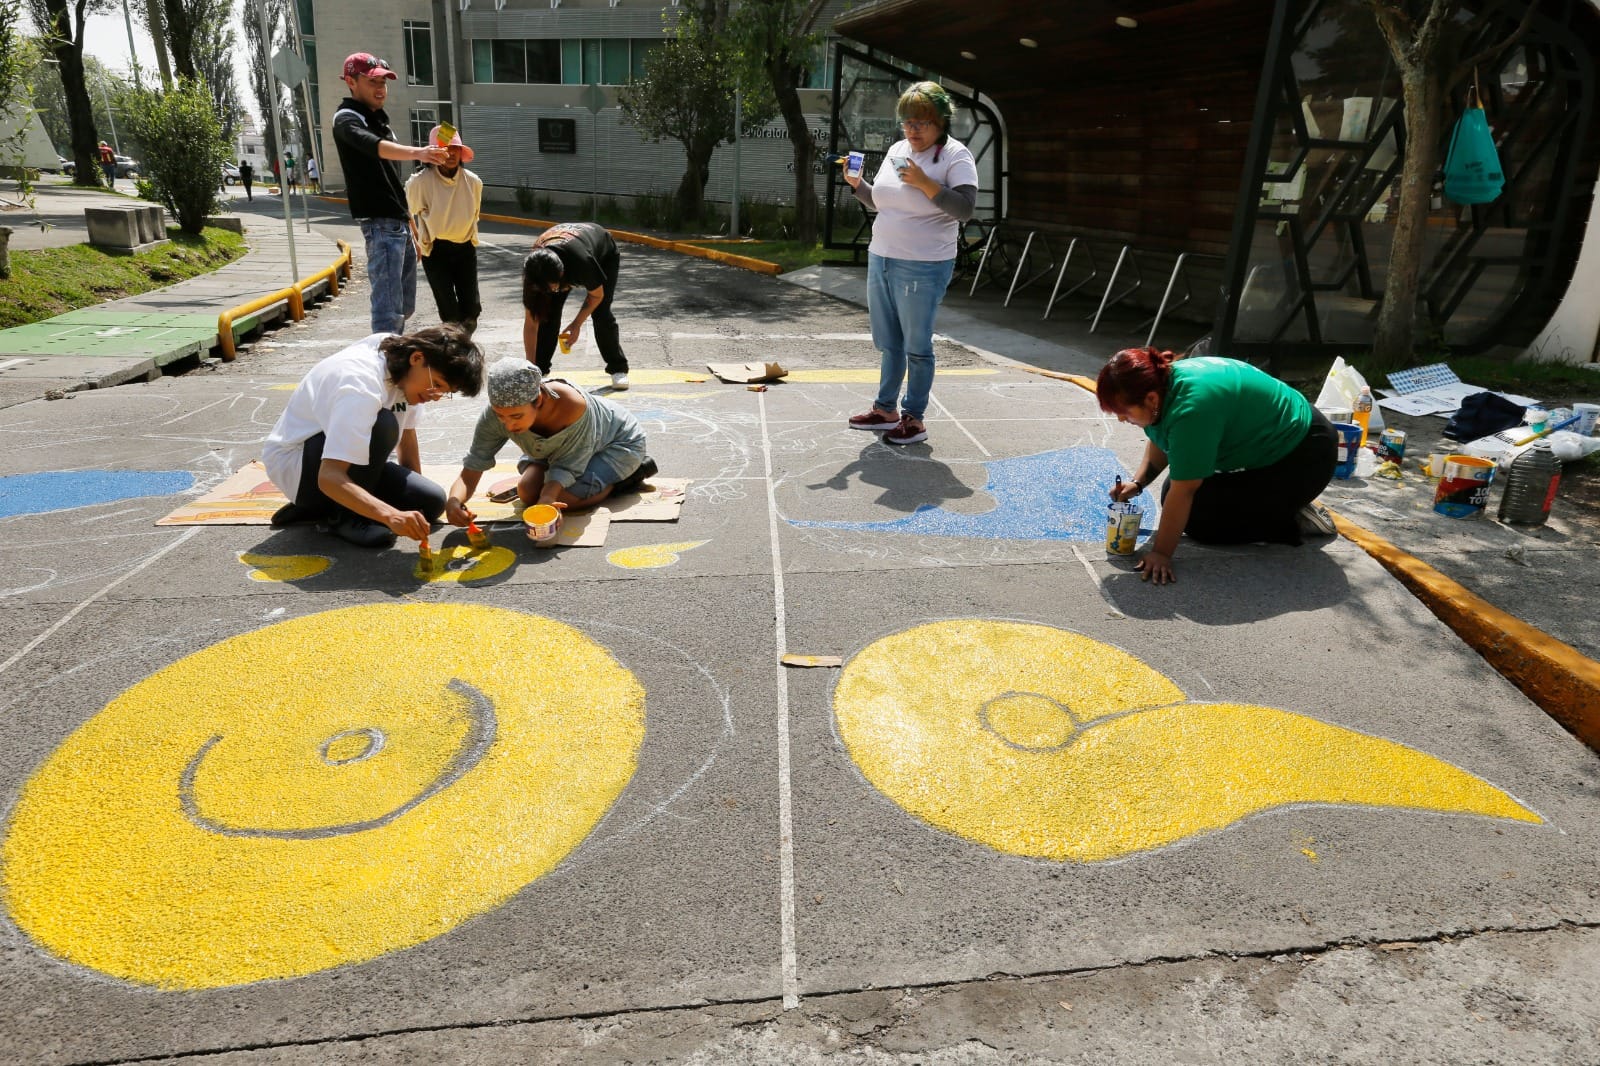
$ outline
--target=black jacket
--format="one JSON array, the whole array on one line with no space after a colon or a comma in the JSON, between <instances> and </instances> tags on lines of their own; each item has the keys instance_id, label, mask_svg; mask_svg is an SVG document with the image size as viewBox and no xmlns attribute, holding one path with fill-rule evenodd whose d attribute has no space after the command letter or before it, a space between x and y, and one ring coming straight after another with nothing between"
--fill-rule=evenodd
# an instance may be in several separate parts
<instances>
[{"instance_id":1,"label":"black jacket","mask_svg":"<svg viewBox=\"0 0 1600 1066\"><path fill-rule=\"evenodd\" d=\"M400 162L382 159L379 155L379 143L384 140L396 141L385 110L371 110L352 98L346 97L336 110L333 121L333 135L340 162L345 175L349 205L353 217L408 219L408 213Z\"/></svg>"}]
</instances>

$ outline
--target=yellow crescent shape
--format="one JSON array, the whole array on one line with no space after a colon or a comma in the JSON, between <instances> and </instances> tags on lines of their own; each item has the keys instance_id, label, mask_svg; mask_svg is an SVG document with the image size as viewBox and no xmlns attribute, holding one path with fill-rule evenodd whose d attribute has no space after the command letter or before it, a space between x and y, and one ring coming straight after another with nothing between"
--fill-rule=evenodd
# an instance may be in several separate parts
<instances>
[{"instance_id":1,"label":"yellow crescent shape","mask_svg":"<svg viewBox=\"0 0 1600 1066\"><path fill-rule=\"evenodd\" d=\"M4 903L27 936L60 959L134 982L172 989L205 989L304 975L420 944L502 903L560 863L595 826L632 776L644 731L644 692L632 675L591 639L559 622L491 607L381 604L319 613L236 636L186 657L132 686L63 741L23 786L0 847Z\"/></svg>"},{"instance_id":2,"label":"yellow crescent shape","mask_svg":"<svg viewBox=\"0 0 1600 1066\"><path fill-rule=\"evenodd\" d=\"M703 545L708 541L694 541L654 544L619 549L607 555L607 559L611 564L622 568L639 569L659 568L669 566L678 561L681 553Z\"/></svg>"},{"instance_id":3,"label":"yellow crescent shape","mask_svg":"<svg viewBox=\"0 0 1600 1066\"><path fill-rule=\"evenodd\" d=\"M249 553L239 553L237 557L241 563L253 568L249 573L250 579L261 582L274 581L290 582L313 576L327 569L332 564L328 557L314 555L278 556Z\"/></svg>"},{"instance_id":4,"label":"yellow crescent shape","mask_svg":"<svg viewBox=\"0 0 1600 1066\"><path fill-rule=\"evenodd\" d=\"M479 550L467 545L456 544L434 547L434 568L427 572L422 570L420 560L414 567L414 575L417 579L432 583L467 583L484 580L504 572L516 562L516 554L508 548L497 546Z\"/></svg>"},{"instance_id":5,"label":"yellow crescent shape","mask_svg":"<svg viewBox=\"0 0 1600 1066\"><path fill-rule=\"evenodd\" d=\"M1172 682L1129 654L1077 634L1031 624L963 620L927 624L878 640L845 664L834 699L840 737L870 783L911 814L946 831L1009 853L1056 860L1099 861L1159 848L1282 805L1309 803L1378 806L1482 815L1538 823L1541 819L1498 788L1441 760L1403 745L1272 708L1235 704L1188 704Z\"/></svg>"}]
</instances>

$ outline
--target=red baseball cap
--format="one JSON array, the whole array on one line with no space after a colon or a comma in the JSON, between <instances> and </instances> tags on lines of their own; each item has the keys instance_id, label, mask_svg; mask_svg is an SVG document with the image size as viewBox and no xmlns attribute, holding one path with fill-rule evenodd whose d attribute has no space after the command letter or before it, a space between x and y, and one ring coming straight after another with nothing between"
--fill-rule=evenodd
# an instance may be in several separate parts
<instances>
[{"instance_id":1,"label":"red baseball cap","mask_svg":"<svg viewBox=\"0 0 1600 1066\"><path fill-rule=\"evenodd\" d=\"M397 77L396 73L388 68L386 61L366 52L360 52L349 55L344 62L343 77L373 76L392 79Z\"/></svg>"}]
</instances>

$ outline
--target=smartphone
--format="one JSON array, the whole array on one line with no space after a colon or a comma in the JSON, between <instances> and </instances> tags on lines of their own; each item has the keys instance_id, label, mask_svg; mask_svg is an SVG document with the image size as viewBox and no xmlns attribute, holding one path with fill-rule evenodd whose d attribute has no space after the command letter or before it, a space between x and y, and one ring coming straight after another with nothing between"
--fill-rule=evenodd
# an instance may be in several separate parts
<instances>
[{"instance_id":1,"label":"smartphone","mask_svg":"<svg viewBox=\"0 0 1600 1066\"><path fill-rule=\"evenodd\" d=\"M847 153L846 174L851 177L860 178L864 165L864 153L855 151Z\"/></svg>"},{"instance_id":2,"label":"smartphone","mask_svg":"<svg viewBox=\"0 0 1600 1066\"><path fill-rule=\"evenodd\" d=\"M890 157L890 161L897 173L902 173L910 164L909 158L903 157Z\"/></svg>"}]
</instances>

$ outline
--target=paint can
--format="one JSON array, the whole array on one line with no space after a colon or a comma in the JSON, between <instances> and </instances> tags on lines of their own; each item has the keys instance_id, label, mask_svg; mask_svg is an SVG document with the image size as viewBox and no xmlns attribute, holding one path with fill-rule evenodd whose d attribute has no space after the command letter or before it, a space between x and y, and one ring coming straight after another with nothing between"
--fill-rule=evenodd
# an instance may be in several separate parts
<instances>
[{"instance_id":1,"label":"paint can","mask_svg":"<svg viewBox=\"0 0 1600 1066\"><path fill-rule=\"evenodd\" d=\"M1380 461L1392 461L1398 464L1402 461L1404 456L1406 435L1404 430L1393 428L1386 428L1380 436L1377 454Z\"/></svg>"},{"instance_id":2,"label":"paint can","mask_svg":"<svg viewBox=\"0 0 1600 1066\"><path fill-rule=\"evenodd\" d=\"M1335 422L1334 426L1338 433L1334 478L1347 479L1354 474L1362 431L1360 426L1352 422Z\"/></svg>"},{"instance_id":3,"label":"paint can","mask_svg":"<svg viewBox=\"0 0 1600 1066\"><path fill-rule=\"evenodd\" d=\"M1572 410L1579 420L1569 428L1580 436L1592 436L1600 419L1600 404L1586 403L1575 403Z\"/></svg>"},{"instance_id":4,"label":"paint can","mask_svg":"<svg viewBox=\"0 0 1600 1066\"><path fill-rule=\"evenodd\" d=\"M524 510L522 517L528 529L529 538L536 541L546 540L554 535L560 512L554 507L546 504L534 504Z\"/></svg>"},{"instance_id":5,"label":"paint can","mask_svg":"<svg viewBox=\"0 0 1600 1066\"><path fill-rule=\"evenodd\" d=\"M1445 458L1442 476L1436 488L1434 510L1439 514L1455 518L1469 518L1482 513L1486 505L1496 466L1493 461L1472 456L1452 454Z\"/></svg>"},{"instance_id":6,"label":"paint can","mask_svg":"<svg viewBox=\"0 0 1600 1066\"><path fill-rule=\"evenodd\" d=\"M1110 504L1108 508L1106 536L1106 550L1108 554L1124 556L1131 555L1135 551L1142 520L1143 510L1138 504L1129 501Z\"/></svg>"}]
</instances>

